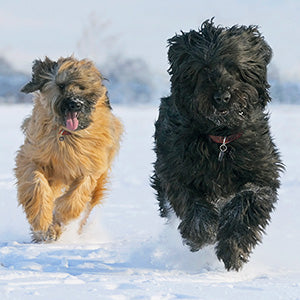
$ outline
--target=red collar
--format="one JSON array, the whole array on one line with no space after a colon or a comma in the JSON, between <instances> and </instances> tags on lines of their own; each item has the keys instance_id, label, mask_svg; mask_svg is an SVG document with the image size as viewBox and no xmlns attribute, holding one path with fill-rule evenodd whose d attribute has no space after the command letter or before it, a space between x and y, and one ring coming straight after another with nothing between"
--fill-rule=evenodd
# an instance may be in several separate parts
<instances>
[{"instance_id":1,"label":"red collar","mask_svg":"<svg viewBox=\"0 0 300 300\"><path fill-rule=\"evenodd\" d=\"M234 134L229 136L219 136L209 135L210 139L216 143L225 144L227 144L241 137L242 135L242 133L236 133L238 134Z\"/></svg>"},{"instance_id":2,"label":"red collar","mask_svg":"<svg viewBox=\"0 0 300 300\"><path fill-rule=\"evenodd\" d=\"M67 135L72 135L72 133L63 129L61 129L58 134L59 134L59 140L62 141L64 140L64 136Z\"/></svg>"},{"instance_id":3,"label":"red collar","mask_svg":"<svg viewBox=\"0 0 300 300\"><path fill-rule=\"evenodd\" d=\"M63 135L61 136L66 135L71 135L72 133L63 129L62 128L59 132L59 135Z\"/></svg>"}]
</instances>

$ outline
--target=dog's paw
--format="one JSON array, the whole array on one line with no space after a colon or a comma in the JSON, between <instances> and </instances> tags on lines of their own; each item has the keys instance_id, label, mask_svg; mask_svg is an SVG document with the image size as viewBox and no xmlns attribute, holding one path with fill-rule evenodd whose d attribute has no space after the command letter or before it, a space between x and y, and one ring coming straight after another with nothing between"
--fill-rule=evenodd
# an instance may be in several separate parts
<instances>
[{"instance_id":1,"label":"dog's paw","mask_svg":"<svg viewBox=\"0 0 300 300\"><path fill-rule=\"evenodd\" d=\"M254 247L261 241L263 232L270 218L270 212L273 210L274 194L271 189L267 188L252 187L251 189L244 190L236 194L229 203L226 204L221 211L217 238L218 244L216 247L216 252L219 259L223 261L227 270L239 270L244 263L247 262L250 255Z\"/></svg>"},{"instance_id":2,"label":"dog's paw","mask_svg":"<svg viewBox=\"0 0 300 300\"><path fill-rule=\"evenodd\" d=\"M270 213L273 209L273 194L266 189L261 188L256 190L245 190L238 193L230 202L225 205L221 211L217 236L217 240L221 242L229 239L234 239L239 242L239 246L247 253L250 252L261 239L265 228L269 221L270 217Z\"/></svg>"},{"instance_id":3,"label":"dog's paw","mask_svg":"<svg viewBox=\"0 0 300 300\"><path fill-rule=\"evenodd\" d=\"M37 243L49 243L55 241L60 237L62 230L61 231L61 226L58 224L52 224L54 225L50 225L47 231L33 231L32 229L32 242Z\"/></svg>"},{"instance_id":4,"label":"dog's paw","mask_svg":"<svg viewBox=\"0 0 300 300\"><path fill-rule=\"evenodd\" d=\"M206 245L212 244L216 241L216 237L218 224L218 214L213 210L203 208L200 210L191 214L193 215L188 216L179 224L178 228L180 231L184 243L189 246L191 251L193 252L197 251Z\"/></svg>"},{"instance_id":5,"label":"dog's paw","mask_svg":"<svg viewBox=\"0 0 300 300\"><path fill-rule=\"evenodd\" d=\"M231 239L225 241L219 242L217 246L216 247L216 254L219 260L222 260L226 268L228 272L229 271L233 270L238 271L240 270L244 263L248 262L249 253L245 253L235 240Z\"/></svg>"}]
</instances>

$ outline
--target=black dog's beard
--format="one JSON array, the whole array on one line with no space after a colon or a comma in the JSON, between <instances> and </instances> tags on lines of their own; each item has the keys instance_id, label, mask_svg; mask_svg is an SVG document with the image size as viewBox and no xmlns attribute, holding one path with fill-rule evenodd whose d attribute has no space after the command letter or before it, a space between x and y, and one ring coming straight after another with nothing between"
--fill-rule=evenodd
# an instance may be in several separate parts
<instances>
[{"instance_id":1,"label":"black dog's beard","mask_svg":"<svg viewBox=\"0 0 300 300\"><path fill-rule=\"evenodd\" d=\"M243 127L247 121L251 116L254 112L255 108L255 103L257 102L258 96L257 91L252 87L243 85L240 89L244 91L242 93L237 88L232 94L232 98L228 104L224 106L220 107L213 105L211 98L204 95L202 95L195 99L190 114L193 114L193 111L198 111L201 116L205 118L204 121L208 120L212 122L217 127L226 127L230 128Z\"/></svg>"},{"instance_id":2,"label":"black dog's beard","mask_svg":"<svg viewBox=\"0 0 300 300\"><path fill-rule=\"evenodd\" d=\"M218 78L218 83L209 85L206 77L200 76L198 80L201 83L195 87L190 86L189 83L192 82L192 78L180 85L180 89L174 89L173 94L175 99L175 103L179 113L185 115L186 119L190 119L192 123L199 120L201 124L211 125L211 121L216 127L224 127L234 128L242 126L251 116L256 107L262 108L258 103L260 101L259 94L255 87L243 82L231 79L230 83L226 84L232 76L227 71L226 76ZM218 93L224 93L225 90L229 96L229 100L220 100L216 99ZM222 87L229 85L226 89Z\"/></svg>"},{"instance_id":3,"label":"black dog's beard","mask_svg":"<svg viewBox=\"0 0 300 300\"><path fill-rule=\"evenodd\" d=\"M202 124L204 127L223 127L232 128L243 127L252 112L252 108L245 104L239 103L233 103L223 109L218 109L210 103L212 101L206 100L205 102L204 98L195 98L192 102L191 107L187 107L187 109L179 113L184 114L186 118L193 122Z\"/></svg>"},{"instance_id":4,"label":"black dog's beard","mask_svg":"<svg viewBox=\"0 0 300 300\"><path fill-rule=\"evenodd\" d=\"M207 115L206 118L211 121L217 126L235 127L240 126L244 123L246 115L246 113L243 109L239 108L235 109L228 109L223 111L219 111L215 108L213 108L213 112L212 113Z\"/></svg>"}]
</instances>

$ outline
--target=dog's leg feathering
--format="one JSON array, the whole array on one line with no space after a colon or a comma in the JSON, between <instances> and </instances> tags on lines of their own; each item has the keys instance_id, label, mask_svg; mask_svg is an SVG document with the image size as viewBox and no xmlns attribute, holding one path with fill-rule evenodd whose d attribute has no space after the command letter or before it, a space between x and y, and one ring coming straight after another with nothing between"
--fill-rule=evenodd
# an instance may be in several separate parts
<instances>
[{"instance_id":1,"label":"dog's leg feathering","mask_svg":"<svg viewBox=\"0 0 300 300\"><path fill-rule=\"evenodd\" d=\"M107 172L103 173L97 181L97 182L96 186L92 194L92 196L90 202L87 204L84 216L81 221L79 227L78 233L81 234L84 226L86 225L88 218L91 212L96 205L100 203L103 197L106 190L106 188L105 186L107 182Z\"/></svg>"},{"instance_id":2,"label":"dog's leg feathering","mask_svg":"<svg viewBox=\"0 0 300 300\"><path fill-rule=\"evenodd\" d=\"M159 208L160 216L166 218L168 218L170 215L171 206L170 205L166 198L167 198L167 196L164 190L162 189L161 182L156 174L155 172L151 178L151 184L152 188L156 190L156 197L159 204Z\"/></svg>"},{"instance_id":3,"label":"dog's leg feathering","mask_svg":"<svg viewBox=\"0 0 300 300\"><path fill-rule=\"evenodd\" d=\"M188 209L183 217L181 222L178 227L185 244L189 246L191 251L194 252L199 250L206 245L212 244L215 242L216 238L218 223L218 213L216 208L212 205L204 205L196 202L194 203L190 203Z\"/></svg>"},{"instance_id":4,"label":"dog's leg feathering","mask_svg":"<svg viewBox=\"0 0 300 300\"><path fill-rule=\"evenodd\" d=\"M37 169L35 165L31 164L30 166L25 166L24 173L21 167L17 170L16 174L18 179L18 196L19 202L23 207L25 212L32 231L34 236L34 232L39 232L39 236L43 236L41 239L33 237L33 240L37 242L47 239L47 234L49 227L52 223L52 213L54 201L54 196L51 188L48 181L43 172Z\"/></svg>"},{"instance_id":5,"label":"dog's leg feathering","mask_svg":"<svg viewBox=\"0 0 300 300\"><path fill-rule=\"evenodd\" d=\"M241 191L228 203L222 208L217 238L218 243L216 247L216 253L219 259L223 261L227 270L234 270L238 271L244 263L248 262L248 259L253 249L261 240L265 228L268 224L270 219L270 214L274 208L274 204L277 198L276 193L270 187L253 187Z\"/></svg>"},{"instance_id":6,"label":"dog's leg feathering","mask_svg":"<svg viewBox=\"0 0 300 300\"><path fill-rule=\"evenodd\" d=\"M71 185L69 189L65 194L58 198L55 202L55 211L54 213L56 221L60 224L66 224L70 221L80 216L80 215L84 210L87 204L91 199L91 190L95 189L96 181L90 176L85 176L87 177L82 177L75 180Z\"/></svg>"},{"instance_id":7,"label":"dog's leg feathering","mask_svg":"<svg viewBox=\"0 0 300 300\"><path fill-rule=\"evenodd\" d=\"M193 252L197 251L206 245L214 243L216 239L218 224L219 213L217 208L214 204L207 202L204 197L204 200L190 190L182 186L182 184L176 181L166 180L161 180L159 175L155 172L151 179L152 187L157 191L157 199L159 203L160 213L161 217L170 217L170 211L173 211L181 221L178 227L184 243L189 246L190 250Z\"/></svg>"}]
</instances>

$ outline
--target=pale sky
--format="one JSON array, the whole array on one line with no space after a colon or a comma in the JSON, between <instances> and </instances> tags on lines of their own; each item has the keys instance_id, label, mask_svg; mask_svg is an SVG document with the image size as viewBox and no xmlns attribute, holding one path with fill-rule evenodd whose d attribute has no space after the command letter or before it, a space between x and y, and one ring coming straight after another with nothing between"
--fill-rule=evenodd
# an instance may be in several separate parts
<instances>
[{"instance_id":1,"label":"pale sky","mask_svg":"<svg viewBox=\"0 0 300 300\"><path fill-rule=\"evenodd\" d=\"M274 51L273 63L279 70L282 77L300 80L300 0L205 0L153 0L149 1L129 0L74 0L70 1L56 0L0 0L0 54L9 60L16 69L30 72L32 61L37 58L42 58L46 55L53 59L73 54L80 59L84 56L101 61L108 59L113 54L121 54L131 57L140 57L147 61L152 69L162 74L166 74L167 65L167 39L179 32L198 28L204 20L215 16L215 23L227 26L236 24L250 25L254 24L259 25L261 31ZM84 30L89 27L94 29Z\"/></svg>"}]
</instances>

